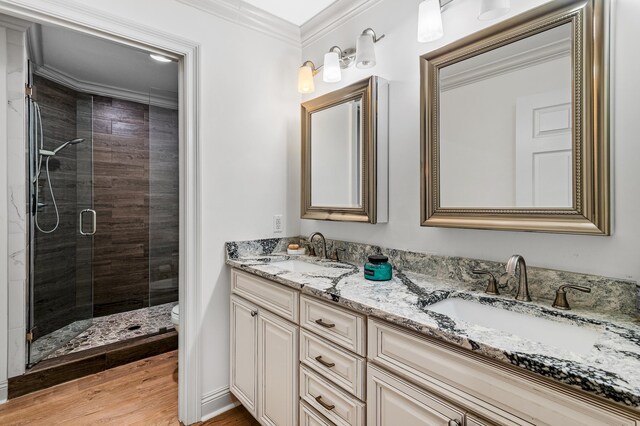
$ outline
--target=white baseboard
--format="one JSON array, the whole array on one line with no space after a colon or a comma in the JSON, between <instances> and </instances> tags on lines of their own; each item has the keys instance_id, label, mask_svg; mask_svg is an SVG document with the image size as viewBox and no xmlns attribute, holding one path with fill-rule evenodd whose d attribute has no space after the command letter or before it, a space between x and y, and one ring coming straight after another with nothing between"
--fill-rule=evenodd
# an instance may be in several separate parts
<instances>
[{"instance_id":1,"label":"white baseboard","mask_svg":"<svg viewBox=\"0 0 640 426\"><path fill-rule=\"evenodd\" d=\"M7 402L8 396L8 381L4 381L0 382L0 404L3 404Z\"/></svg>"},{"instance_id":2,"label":"white baseboard","mask_svg":"<svg viewBox=\"0 0 640 426\"><path fill-rule=\"evenodd\" d=\"M236 407L240 404L234 396L230 392L227 386L203 395L201 402L201 421L205 421Z\"/></svg>"}]
</instances>

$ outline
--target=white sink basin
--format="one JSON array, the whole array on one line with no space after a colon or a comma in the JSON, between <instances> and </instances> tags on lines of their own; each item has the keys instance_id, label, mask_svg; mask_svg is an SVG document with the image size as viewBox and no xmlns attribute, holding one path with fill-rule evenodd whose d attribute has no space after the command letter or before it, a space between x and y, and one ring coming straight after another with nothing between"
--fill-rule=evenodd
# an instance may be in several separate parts
<instances>
[{"instance_id":1,"label":"white sink basin","mask_svg":"<svg viewBox=\"0 0 640 426\"><path fill-rule=\"evenodd\" d=\"M325 271L329 268L323 266L311 263L298 260L285 260L287 261L275 262L271 264L274 266L291 272L302 273L311 273Z\"/></svg>"},{"instance_id":2,"label":"white sink basin","mask_svg":"<svg viewBox=\"0 0 640 426\"><path fill-rule=\"evenodd\" d=\"M454 298L441 301L427 307L430 310L447 316L455 320L459 320L508 333L522 338L580 354L585 354L592 350L599 336L599 332L586 328L557 322L525 314L510 311L462 299Z\"/></svg>"}]
</instances>

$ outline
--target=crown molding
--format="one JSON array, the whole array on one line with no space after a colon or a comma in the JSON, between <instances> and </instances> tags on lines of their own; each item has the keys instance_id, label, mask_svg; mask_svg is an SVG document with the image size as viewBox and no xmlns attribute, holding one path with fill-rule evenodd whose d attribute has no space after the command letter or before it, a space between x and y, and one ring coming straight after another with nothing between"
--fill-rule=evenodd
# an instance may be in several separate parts
<instances>
[{"instance_id":1,"label":"crown molding","mask_svg":"<svg viewBox=\"0 0 640 426\"><path fill-rule=\"evenodd\" d=\"M442 92L507 73L557 59L563 57L571 55L572 49L571 41L567 38L542 46L495 60L451 75L440 79L440 88Z\"/></svg>"},{"instance_id":2,"label":"crown molding","mask_svg":"<svg viewBox=\"0 0 640 426\"><path fill-rule=\"evenodd\" d=\"M23 32L27 30L32 24L30 22L8 15L0 14L0 25L14 30Z\"/></svg>"},{"instance_id":3,"label":"crown molding","mask_svg":"<svg viewBox=\"0 0 640 426\"><path fill-rule=\"evenodd\" d=\"M373 7L384 0L338 0L315 16L310 19L301 26L301 43L303 48L308 46L353 18Z\"/></svg>"},{"instance_id":4,"label":"crown molding","mask_svg":"<svg viewBox=\"0 0 640 426\"><path fill-rule=\"evenodd\" d=\"M142 92L134 91L113 86L80 80L51 66L43 65L35 69L35 74L39 76L50 80L79 92L95 95L115 98L153 106L177 110L178 108L178 99L174 97L153 95L147 92Z\"/></svg>"},{"instance_id":5,"label":"crown molding","mask_svg":"<svg viewBox=\"0 0 640 426\"><path fill-rule=\"evenodd\" d=\"M286 42L291 45L299 48L301 44L300 33L300 27L254 6L242 0L177 0L178 2L200 10L225 20L259 32Z\"/></svg>"}]
</instances>

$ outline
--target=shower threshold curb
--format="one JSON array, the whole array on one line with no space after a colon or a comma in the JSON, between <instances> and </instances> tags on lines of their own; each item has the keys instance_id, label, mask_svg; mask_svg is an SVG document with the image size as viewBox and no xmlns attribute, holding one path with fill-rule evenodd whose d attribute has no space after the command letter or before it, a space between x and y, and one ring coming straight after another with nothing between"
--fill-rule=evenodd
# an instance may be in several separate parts
<instances>
[{"instance_id":1,"label":"shower threshold curb","mask_svg":"<svg viewBox=\"0 0 640 426\"><path fill-rule=\"evenodd\" d=\"M174 329L163 333L138 337L54 358L42 361L31 368L24 375L9 378L8 388L9 400L37 391L126 364L178 349L178 335Z\"/></svg>"}]
</instances>

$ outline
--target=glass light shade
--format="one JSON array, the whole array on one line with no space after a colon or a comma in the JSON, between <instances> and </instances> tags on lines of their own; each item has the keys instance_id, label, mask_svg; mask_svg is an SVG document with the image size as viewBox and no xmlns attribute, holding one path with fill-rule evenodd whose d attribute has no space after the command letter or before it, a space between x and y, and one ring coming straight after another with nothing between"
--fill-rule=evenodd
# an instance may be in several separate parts
<instances>
[{"instance_id":1,"label":"glass light shade","mask_svg":"<svg viewBox=\"0 0 640 426\"><path fill-rule=\"evenodd\" d=\"M330 83L339 82L341 79L341 70L339 60L339 56L337 52L332 51L324 54L323 81Z\"/></svg>"},{"instance_id":2,"label":"glass light shade","mask_svg":"<svg viewBox=\"0 0 640 426\"><path fill-rule=\"evenodd\" d=\"M356 49L356 67L362 69L371 68L376 65L376 57L375 52L374 37L370 34L366 33L360 35L357 40Z\"/></svg>"},{"instance_id":3,"label":"glass light shade","mask_svg":"<svg viewBox=\"0 0 640 426\"><path fill-rule=\"evenodd\" d=\"M510 7L510 0L481 0L480 7L480 11L478 17L479 20L492 20L497 18L505 14L509 11Z\"/></svg>"},{"instance_id":4,"label":"glass light shade","mask_svg":"<svg viewBox=\"0 0 640 426\"><path fill-rule=\"evenodd\" d=\"M418 19L418 26L417 41L423 43L433 41L443 37L444 33L442 19L440 1L438 0L424 0L419 4Z\"/></svg>"},{"instance_id":5,"label":"glass light shade","mask_svg":"<svg viewBox=\"0 0 640 426\"><path fill-rule=\"evenodd\" d=\"M314 93L315 89L312 67L308 65L304 65L299 68L298 81L298 89L299 93Z\"/></svg>"}]
</instances>

